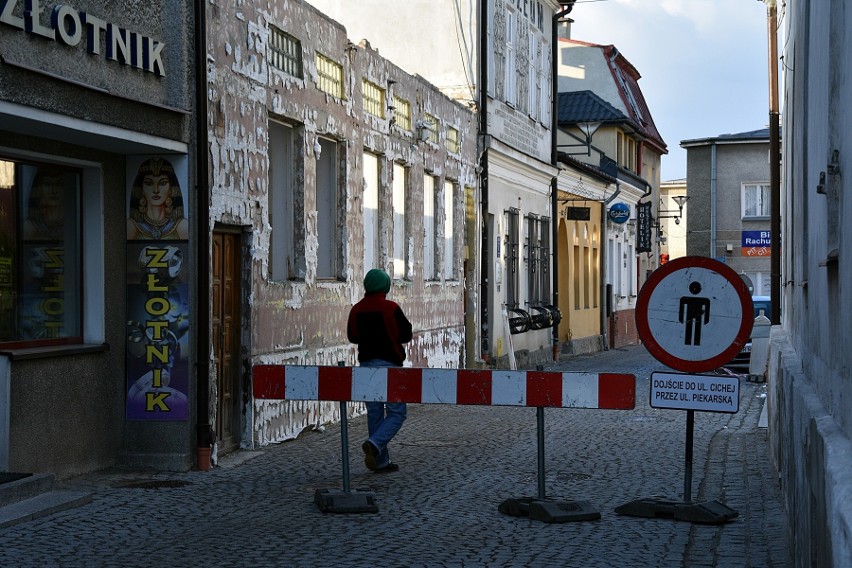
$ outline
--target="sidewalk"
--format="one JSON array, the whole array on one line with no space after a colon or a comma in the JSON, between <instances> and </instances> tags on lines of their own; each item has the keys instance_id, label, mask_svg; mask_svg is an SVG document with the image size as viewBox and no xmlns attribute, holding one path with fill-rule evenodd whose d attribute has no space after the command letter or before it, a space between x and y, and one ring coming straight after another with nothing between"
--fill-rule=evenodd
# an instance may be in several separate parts
<instances>
[{"instance_id":1,"label":"sidewalk","mask_svg":"<svg viewBox=\"0 0 852 568\"><path fill-rule=\"evenodd\" d=\"M786 529L776 478L769 463L765 429L757 428L765 386L741 381L741 411L734 415L695 413L694 492L698 499L719 500L740 513L737 519L720 526L615 515L614 508L634 499L653 497L678 499L683 488L685 412L650 409L647 400L649 371L661 368L641 347L567 360L553 368L637 373L637 409L630 411L551 409L545 410L546 490L548 498L589 501L601 514L601 520L551 525L497 512L503 499L537 495L536 410L529 408L429 405L410 405L408 420L391 447L400 472L378 476L365 469L359 447L367 428L365 417L349 420L351 487L375 490L380 511L376 514L324 515L313 502L316 489L342 489L340 426L305 432L296 440L252 452L242 451L226 457L210 472L175 473L108 471L69 480L65 487L92 491L93 503L0 531L0 565L7 566L367 566L576 566L580 567L709 566L787 566Z\"/></svg>"}]
</instances>

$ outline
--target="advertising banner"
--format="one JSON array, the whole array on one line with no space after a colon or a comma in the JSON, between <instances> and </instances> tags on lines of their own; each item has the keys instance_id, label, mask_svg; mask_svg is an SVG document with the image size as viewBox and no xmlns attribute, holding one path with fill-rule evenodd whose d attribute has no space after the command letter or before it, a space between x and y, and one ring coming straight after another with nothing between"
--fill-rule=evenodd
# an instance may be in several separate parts
<instances>
[{"instance_id":1,"label":"advertising banner","mask_svg":"<svg viewBox=\"0 0 852 568\"><path fill-rule=\"evenodd\" d=\"M651 241L651 227L652 223L651 202L646 202L637 204L637 243L636 252L652 252Z\"/></svg>"},{"instance_id":2,"label":"advertising banner","mask_svg":"<svg viewBox=\"0 0 852 568\"><path fill-rule=\"evenodd\" d=\"M748 257L767 257L771 256L771 250L770 231L742 231L742 236L741 255Z\"/></svg>"},{"instance_id":3,"label":"advertising banner","mask_svg":"<svg viewBox=\"0 0 852 568\"><path fill-rule=\"evenodd\" d=\"M126 418L130 420L187 420L189 416L189 311L188 222L183 204L182 188L187 184L186 158L182 156L162 157L136 157L128 159L127 263L126 272L127 302L126 333Z\"/></svg>"}]
</instances>

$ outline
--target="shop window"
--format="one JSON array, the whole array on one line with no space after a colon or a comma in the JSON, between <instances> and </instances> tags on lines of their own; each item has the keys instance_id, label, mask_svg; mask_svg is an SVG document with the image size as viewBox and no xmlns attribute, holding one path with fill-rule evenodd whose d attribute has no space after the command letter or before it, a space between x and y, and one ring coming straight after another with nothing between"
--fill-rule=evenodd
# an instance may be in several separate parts
<instances>
[{"instance_id":1,"label":"shop window","mask_svg":"<svg viewBox=\"0 0 852 568\"><path fill-rule=\"evenodd\" d=\"M37 163L0 159L0 272L0 343L7 347L22 347L83 342L82 302L82 250L81 211L82 170Z\"/></svg>"},{"instance_id":2,"label":"shop window","mask_svg":"<svg viewBox=\"0 0 852 568\"><path fill-rule=\"evenodd\" d=\"M320 151L316 164L316 203L317 259L316 278L321 279L337 279L341 278L342 248L339 227L342 223L339 217L341 209L341 172L343 171L338 154L338 145L336 141L320 137L318 141Z\"/></svg>"},{"instance_id":3,"label":"shop window","mask_svg":"<svg viewBox=\"0 0 852 568\"><path fill-rule=\"evenodd\" d=\"M364 273L373 268L380 268L382 264L379 252L380 236L379 228L380 224L379 198L380 194L380 167L379 156L367 152L363 153L364 166L363 222L364 230Z\"/></svg>"},{"instance_id":4,"label":"shop window","mask_svg":"<svg viewBox=\"0 0 852 568\"><path fill-rule=\"evenodd\" d=\"M278 281L304 279L306 272L304 254L297 251L304 251L304 189L296 180L302 177L296 173L303 168L302 153L296 150L298 136L295 128L277 122L269 121L269 176L270 222L272 229L270 247L270 274L272 279Z\"/></svg>"},{"instance_id":5,"label":"shop window","mask_svg":"<svg viewBox=\"0 0 852 568\"><path fill-rule=\"evenodd\" d=\"M437 235L436 231L435 206L435 190L436 178L427 173L424 177L424 187L423 189L424 201L424 266L423 271L425 280L435 280L437 277L435 267L436 243Z\"/></svg>"},{"instance_id":6,"label":"shop window","mask_svg":"<svg viewBox=\"0 0 852 568\"><path fill-rule=\"evenodd\" d=\"M270 64L294 77L303 78L302 53L302 48L299 40L280 29L274 26L270 26L269 48L268 55Z\"/></svg>"},{"instance_id":7,"label":"shop window","mask_svg":"<svg viewBox=\"0 0 852 568\"><path fill-rule=\"evenodd\" d=\"M393 173L392 195L393 225L392 231L393 239L393 279L403 279L406 275L407 248L406 211L408 179L409 170L403 164L394 164Z\"/></svg>"}]
</instances>

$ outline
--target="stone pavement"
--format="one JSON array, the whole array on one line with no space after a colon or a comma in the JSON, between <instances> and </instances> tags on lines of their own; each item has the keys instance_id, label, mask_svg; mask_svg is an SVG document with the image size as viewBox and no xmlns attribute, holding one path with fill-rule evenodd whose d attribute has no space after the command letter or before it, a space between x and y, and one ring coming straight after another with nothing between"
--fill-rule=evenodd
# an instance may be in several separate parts
<instances>
[{"instance_id":1,"label":"stone pavement","mask_svg":"<svg viewBox=\"0 0 852 568\"><path fill-rule=\"evenodd\" d=\"M296 567L343 566L484 566L643 567L648 566L789 567L785 520L776 475L770 463L766 430L757 426L767 387L742 380L739 414L695 413L693 499L721 501L740 515L725 525L701 525L661 518L641 518L616 515L613 509L635 499L654 497L676 501L683 497L686 412L649 408L649 372L664 369L641 346L568 359L547 370L631 372L637 374L637 408L632 411L545 409L546 470L545 487L548 499L587 501L601 513L601 520L553 524L500 514L496 508L504 499L537 495L536 410L531 408L431 405L409 405L409 418L390 448L401 471L377 476L363 466L360 444L366 434L365 416L349 420L351 487L375 490L380 511L375 514L322 514L313 502L315 489L342 489L342 469L339 425L304 432L297 440L224 457L212 471L184 473L113 471L96 473L63 482L66 488L93 492L92 504L0 530L0 566L273 566Z\"/></svg>"}]
</instances>

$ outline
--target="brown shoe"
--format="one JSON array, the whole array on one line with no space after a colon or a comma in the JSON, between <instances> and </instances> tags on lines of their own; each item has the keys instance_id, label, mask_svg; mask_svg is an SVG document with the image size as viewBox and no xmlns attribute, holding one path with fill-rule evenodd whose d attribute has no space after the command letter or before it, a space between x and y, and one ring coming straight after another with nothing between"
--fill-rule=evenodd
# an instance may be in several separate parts
<instances>
[{"instance_id":1,"label":"brown shoe","mask_svg":"<svg viewBox=\"0 0 852 568\"><path fill-rule=\"evenodd\" d=\"M362 444L362 449L364 452L364 460L366 467L372 471L377 471L377 459L379 455L378 449L368 440Z\"/></svg>"}]
</instances>

